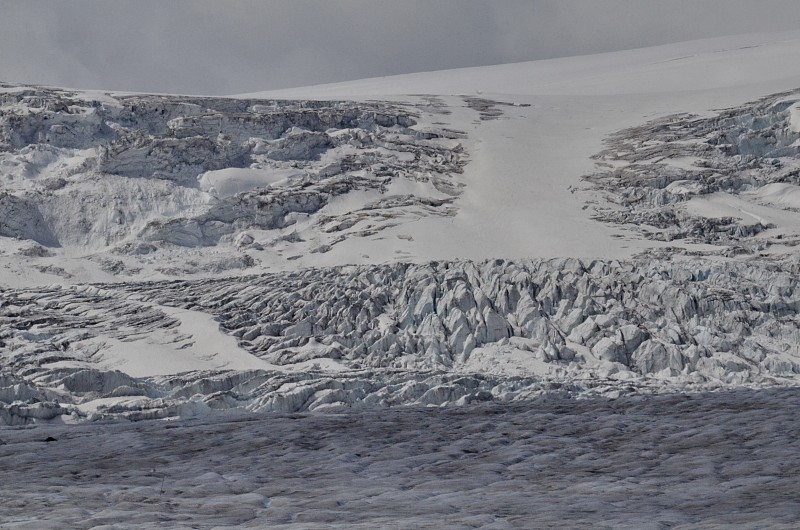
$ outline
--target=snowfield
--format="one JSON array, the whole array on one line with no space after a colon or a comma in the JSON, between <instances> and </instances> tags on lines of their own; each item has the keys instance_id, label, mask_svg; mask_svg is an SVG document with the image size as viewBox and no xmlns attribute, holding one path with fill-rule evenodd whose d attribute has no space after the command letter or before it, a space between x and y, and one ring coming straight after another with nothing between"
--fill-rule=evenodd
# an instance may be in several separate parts
<instances>
[{"instance_id":1,"label":"snowfield","mask_svg":"<svg viewBox=\"0 0 800 530\"><path fill-rule=\"evenodd\" d=\"M610 527L797 526L795 442L791 421L800 370L800 32L718 38L600 55L401 76L230 97L111 93L0 84L0 421L5 483L1 528L170 526L509 527L604 524Z\"/></svg>"}]
</instances>

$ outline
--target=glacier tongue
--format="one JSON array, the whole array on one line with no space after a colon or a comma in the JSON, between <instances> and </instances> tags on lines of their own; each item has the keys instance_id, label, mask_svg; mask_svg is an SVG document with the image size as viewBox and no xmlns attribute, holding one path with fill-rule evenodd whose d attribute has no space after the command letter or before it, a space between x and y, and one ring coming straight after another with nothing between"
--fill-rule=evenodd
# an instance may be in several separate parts
<instances>
[{"instance_id":1,"label":"glacier tongue","mask_svg":"<svg viewBox=\"0 0 800 530\"><path fill-rule=\"evenodd\" d=\"M138 419L204 414L219 410L291 412L336 407L372 408L405 405L437 405L526 399L547 392L620 394L686 388L706 389L742 385L794 384L800 371L799 264L640 260L628 262L561 260L450 262L323 268L231 278L4 290L1 311L4 365L1 394L3 422L14 423L65 416L78 420L117 416ZM231 348L215 349L213 336L181 323L181 311L212 316L243 351L239 362L230 357ZM149 376L133 376L113 369L120 348L130 365L153 362L142 341L185 360L171 369L168 359Z\"/></svg>"}]
</instances>

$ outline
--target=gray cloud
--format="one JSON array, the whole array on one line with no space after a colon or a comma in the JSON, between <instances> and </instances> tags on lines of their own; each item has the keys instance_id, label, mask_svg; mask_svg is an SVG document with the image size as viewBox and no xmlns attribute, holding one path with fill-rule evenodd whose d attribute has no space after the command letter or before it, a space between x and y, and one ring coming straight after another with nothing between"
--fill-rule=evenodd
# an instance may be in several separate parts
<instances>
[{"instance_id":1,"label":"gray cloud","mask_svg":"<svg viewBox=\"0 0 800 530\"><path fill-rule=\"evenodd\" d=\"M67 2L56 0L0 0L0 79L11 82L39 83L86 88L207 94L227 94L420 71L501 63L616 50L726 34L800 28L800 11L795 0L496 0L387 1L383 0L169 0L83 0Z\"/></svg>"}]
</instances>

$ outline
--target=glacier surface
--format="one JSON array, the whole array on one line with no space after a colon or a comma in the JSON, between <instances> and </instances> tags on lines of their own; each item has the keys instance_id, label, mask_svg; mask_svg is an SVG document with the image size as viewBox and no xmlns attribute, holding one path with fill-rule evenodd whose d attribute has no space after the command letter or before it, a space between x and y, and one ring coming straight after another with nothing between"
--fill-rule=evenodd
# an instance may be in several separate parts
<instances>
[{"instance_id":1,"label":"glacier surface","mask_svg":"<svg viewBox=\"0 0 800 530\"><path fill-rule=\"evenodd\" d=\"M796 523L796 434L792 420L800 374L800 125L800 35L730 37L596 56L426 74L234 97L129 94L1 84L0 91L0 448L4 464L2 527L228 527L521 527L538 526L687 527L723 525L784 528Z\"/></svg>"}]
</instances>

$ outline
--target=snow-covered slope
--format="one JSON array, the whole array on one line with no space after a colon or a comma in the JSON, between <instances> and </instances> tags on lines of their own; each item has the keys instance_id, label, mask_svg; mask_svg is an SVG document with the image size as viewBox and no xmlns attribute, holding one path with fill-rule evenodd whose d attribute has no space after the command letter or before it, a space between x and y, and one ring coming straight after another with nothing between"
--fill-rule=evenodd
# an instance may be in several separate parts
<instances>
[{"instance_id":1,"label":"snow-covered slope","mask_svg":"<svg viewBox=\"0 0 800 530\"><path fill-rule=\"evenodd\" d=\"M800 31L789 32L726 36L616 52L509 64L400 75L289 89L250 93L246 97L322 98L367 97L418 94L458 95L499 94L526 96L537 95L601 96L659 93L673 95L678 92L714 90L723 99L740 87L753 86L794 88L800 68L795 62L800 45Z\"/></svg>"},{"instance_id":2,"label":"snow-covered slope","mask_svg":"<svg viewBox=\"0 0 800 530\"><path fill-rule=\"evenodd\" d=\"M606 393L796 383L800 365L797 278L800 236L800 33L728 37L601 55L404 76L227 98L90 92L6 84L0 87L0 392L3 421L14 423L40 418L165 417L232 409L263 411L524 399L553 388Z\"/></svg>"}]
</instances>

